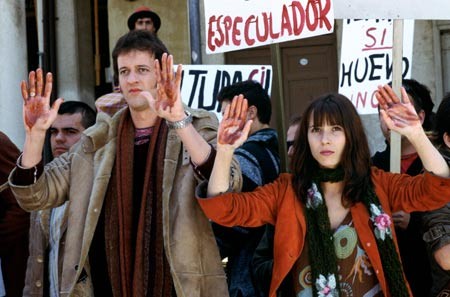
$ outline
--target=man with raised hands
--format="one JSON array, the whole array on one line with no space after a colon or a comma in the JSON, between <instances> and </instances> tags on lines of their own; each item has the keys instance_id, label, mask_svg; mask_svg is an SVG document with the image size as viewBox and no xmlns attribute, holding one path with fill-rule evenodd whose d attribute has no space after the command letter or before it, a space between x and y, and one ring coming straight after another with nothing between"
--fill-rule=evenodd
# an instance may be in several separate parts
<instances>
[{"instance_id":1,"label":"man with raised hands","mask_svg":"<svg viewBox=\"0 0 450 297\"><path fill-rule=\"evenodd\" d=\"M153 34L144 30L133 30L121 37L113 50L113 65L128 107L110 117L103 113L98 114L95 126L87 131L72 150L43 167L41 156L45 132L54 120L62 100L58 99L50 109L49 104L53 76L48 73L44 82L42 71L31 72L28 83L22 82L22 93L24 100L24 117L26 137L24 151L10 177L10 184L16 198L23 208L30 211L58 206L65 202L62 197L68 197L69 205L67 233L60 282L60 296L80 295L85 296L228 296L226 280L210 224L194 200L194 191L199 179L210 175L215 154L217 119L210 112L190 109L182 104L180 90L182 65L173 73L173 59L162 42ZM230 178L230 188L241 188L241 175L237 163L233 162Z\"/></svg>"}]
</instances>

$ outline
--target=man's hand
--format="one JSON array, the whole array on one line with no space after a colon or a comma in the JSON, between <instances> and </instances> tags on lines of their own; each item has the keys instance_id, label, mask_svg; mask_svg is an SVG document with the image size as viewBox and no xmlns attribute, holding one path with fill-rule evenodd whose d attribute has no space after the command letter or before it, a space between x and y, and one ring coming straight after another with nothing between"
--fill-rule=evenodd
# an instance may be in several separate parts
<instances>
[{"instance_id":1,"label":"man's hand","mask_svg":"<svg viewBox=\"0 0 450 297\"><path fill-rule=\"evenodd\" d=\"M21 166L28 168L35 166L42 158L42 152L44 144L46 131L56 119L58 110L63 100L59 97L50 109L49 105L52 88L52 73L47 73L45 82L41 69L37 69L36 72L32 71L29 74L28 84L25 80L21 82L21 91L24 103L23 110L23 117L26 135L21 162Z\"/></svg>"},{"instance_id":2,"label":"man's hand","mask_svg":"<svg viewBox=\"0 0 450 297\"><path fill-rule=\"evenodd\" d=\"M161 60L161 67L159 61L155 60L154 65L157 82L157 91L156 98L154 98L148 93L142 94L147 97L150 103L151 108L161 117L169 121L174 122L182 120L186 117L181 97L181 82L182 66L178 65L176 73L173 72L173 56L166 53L163 53Z\"/></svg>"},{"instance_id":3,"label":"man's hand","mask_svg":"<svg viewBox=\"0 0 450 297\"><path fill-rule=\"evenodd\" d=\"M32 71L29 74L29 79L28 84L25 80L21 82L21 91L24 102L23 112L23 116L26 132L30 133L32 130L45 132L50 126L56 118L59 107L63 100L61 99L56 100L51 109L49 106L50 96L52 89L52 83L53 79L51 73L47 73L45 82L44 79L43 74L41 69L37 69L36 72Z\"/></svg>"},{"instance_id":4,"label":"man's hand","mask_svg":"<svg viewBox=\"0 0 450 297\"><path fill-rule=\"evenodd\" d=\"M230 146L234 149L238 147L244 143L248 136L252 122L252 120L247 120L247 116L248 104L247 99L244 98L242 94L234 97L231 104L227 105L223 118L219 126L218 133L218 146Z\"/></svg>"}]
</instances>

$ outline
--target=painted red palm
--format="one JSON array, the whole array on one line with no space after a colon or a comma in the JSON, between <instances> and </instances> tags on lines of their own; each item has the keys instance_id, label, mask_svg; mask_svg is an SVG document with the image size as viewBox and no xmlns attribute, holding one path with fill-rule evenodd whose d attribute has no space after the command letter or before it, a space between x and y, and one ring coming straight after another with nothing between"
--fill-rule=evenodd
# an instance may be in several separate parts
<instances>
[{"instance_id":1,"label":"painted red palm","mask_svg":"<svg viewBox=\"0 0 450 297\"><path fill-rule=\"evenodd\" d=\"M157 106L159 108L165 109L168 107L173 107L176 100L173 88L176 87L174 83L170 81L166 80L162 80L161 83L158 88L158 99Z\"/></svg>"},{"instance_id":2,"label":"painted red palm","mask_svg":"<svg viewBox=\"0 0 450 297\"><path fill-rule=\"evenodd\" d=\"M42 97L40 96L34 96L36 97L31 97L26 101L25 106L25 121L26 125L30 128L32 128L36 122L41 116L47 112L45 107L42 101Z\"/></svg>"},{"instance_id":3,"label":"painted red palm","mask_svg":"<svg viewBox=\"0 0 450 297\"><path fill-rule=\"evenodd\" d=\"M247 116L248 104L246 99L241 95L234 97L231 104L228 105L226 109L218 131L219 135L218 140L219 144L227 144L232 145L240 138L242 134L247 120Z\"/></svg>"},{"instance_id":4,"label":"painted red palm","mask_svg":"<svg viewBox=\"0 0 450 297\"><path fill-rule=\"evenodd\" d=\"M182 67L178 66L177 71L174 78L173 65L173 57L164 53L161 58L161 62L162 70L157 59L155 62L155 66L157 81L157 88L158 96L156 106L157 109L161 108L165 109L168 107L172 108L177 100L178 92L181 82L181 68Z\"/></svg>"},{"instance_id":5,"label":"painted red palm","mask_svg":"<svg viewBox=\"0 0 450 297\"><path fill-rule=\"evenodd\" d=\"M380 106L381 110L385 111L388 116L390 121L395 125L399 127L412 126L410 125L421 126L420 118L418 116L413 104L409 99L408 95L405 89L402 86L401 90L403 102L401 101L389 85L379 86L378 90L375 94L377 100Z\"/></svg>"},{"instance_id":6,"label":"painted red palm","mask_svg":"<svg viewBox=\"0 0 450 297\"><path fill-rule=\"evenodd\" d=\"M44 82L42 70L37 68L36 72L31 71L29 75L29 81L28 86L26 81L22 81L21 85L21 89L22 95L24 102L24 116L25 124L31 129L36 123L39 118L42 118L47 116L49 109L49 103L50 95L52 87L52 74L48 73L46 77L46 81Z\"/></svg>"}]
</instances>

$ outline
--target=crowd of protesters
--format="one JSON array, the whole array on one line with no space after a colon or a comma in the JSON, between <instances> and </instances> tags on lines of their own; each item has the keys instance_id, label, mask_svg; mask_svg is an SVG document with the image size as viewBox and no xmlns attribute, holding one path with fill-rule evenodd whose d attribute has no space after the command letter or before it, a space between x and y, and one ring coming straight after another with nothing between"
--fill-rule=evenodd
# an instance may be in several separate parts
<instances>
[{"instance_id":1,"label":"crowd of protesters","mask_svg":"<svg viewBox=\"0 0 450 297\"><path fill-rule=\"evenodd\" d=\"M281 296L442 296L450 290L450 94L445 96L434 114L434 101L428 88L414 79L403 79L400 97L387 85L378 87L376 94L381 129L386 139L386 149L371 156L366 135L359 115L349 99L338 93L324 94L311 101L306 110L291 120L286 137L289 160L288 172L281 173L278 134L270 125L272 111L270 96L259 83L249 80L222 87L217 97L223 116L221 121L211 112L186 106L181 97L182 66L178 65L174 73L173 56L156 34L161 26L161 18L148 7L138 7L127 20L129 31L119 38L113 50L114 91L95 100L96 111L85 103L58 99L51 103L53 75L36 69L20 85L23 102L24 141L22 152L0 131L0 296L152 296L159 297L192 296L270 297ZM401 135L401 173L390 173L390 134L393 130ZM51 159L44 158L46 149L50 150Z\"/></svg>"}]
</instances>

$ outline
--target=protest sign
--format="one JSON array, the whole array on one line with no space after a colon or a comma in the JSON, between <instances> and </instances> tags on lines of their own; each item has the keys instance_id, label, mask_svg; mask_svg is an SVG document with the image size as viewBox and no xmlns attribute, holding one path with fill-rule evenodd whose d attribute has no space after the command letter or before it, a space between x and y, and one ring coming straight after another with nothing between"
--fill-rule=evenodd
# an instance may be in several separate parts
<instances>
[{"instance_id":1,"label":"protest sign","mask_svg":"<svg viewBox=\"0 0 450 297\"><path fill-rule=\"evenodd\" d=\"M332 0L301 0L297 1L279 0L262 1L258 0L230 0L224 1L204 0L206 32L206 54L218 53L292 40L325 34L333 32L334 22Z\"/></svg>"},{"instance_id":2,"label":"protest sign","mask_svg":"<svg viewBox=\"0 0 450 297\"><path fill-rule=\"evenodd\" d=\"M425 1L421 0L382 0L372 1L350 0L334 0L334 14L336 19L408 19L441 20L449 19L450 1L446 0L429 0Z\"/></svg>"},{"instance_id":3,"label":"protest sign","mask_svg":"<svg viewBox=\"0 0 450 297\"><path fill-rule=\"evenodd\" d=\"M393 41L393 20L344 20L341 53L339 80L339 92L347 96L355 106L360 114L370 114L377 113L377 101L375 97L375 93L378 85L386 84L392 80L392 67L393 59L392 55ZM404 22L403 58L403 79L411 76L412 51L414 26L413 21L408 20Z\"/></svg>"},{"instance_id":4,"label":"protest sign","mask_svg":"<svg viewBox=\"0 0 450 297\"><path fill-rule=\"evenodd\" d=\"M193 108L200 108L217 113L218 118L221 119L220 106L217 101L216 97L221 88L234 83L250 79L259 82L269 95L271 94L272 72L272 65L183 65L182 84L181 89L182 99L184 103Z\"/></svg>"}]
</instances>

